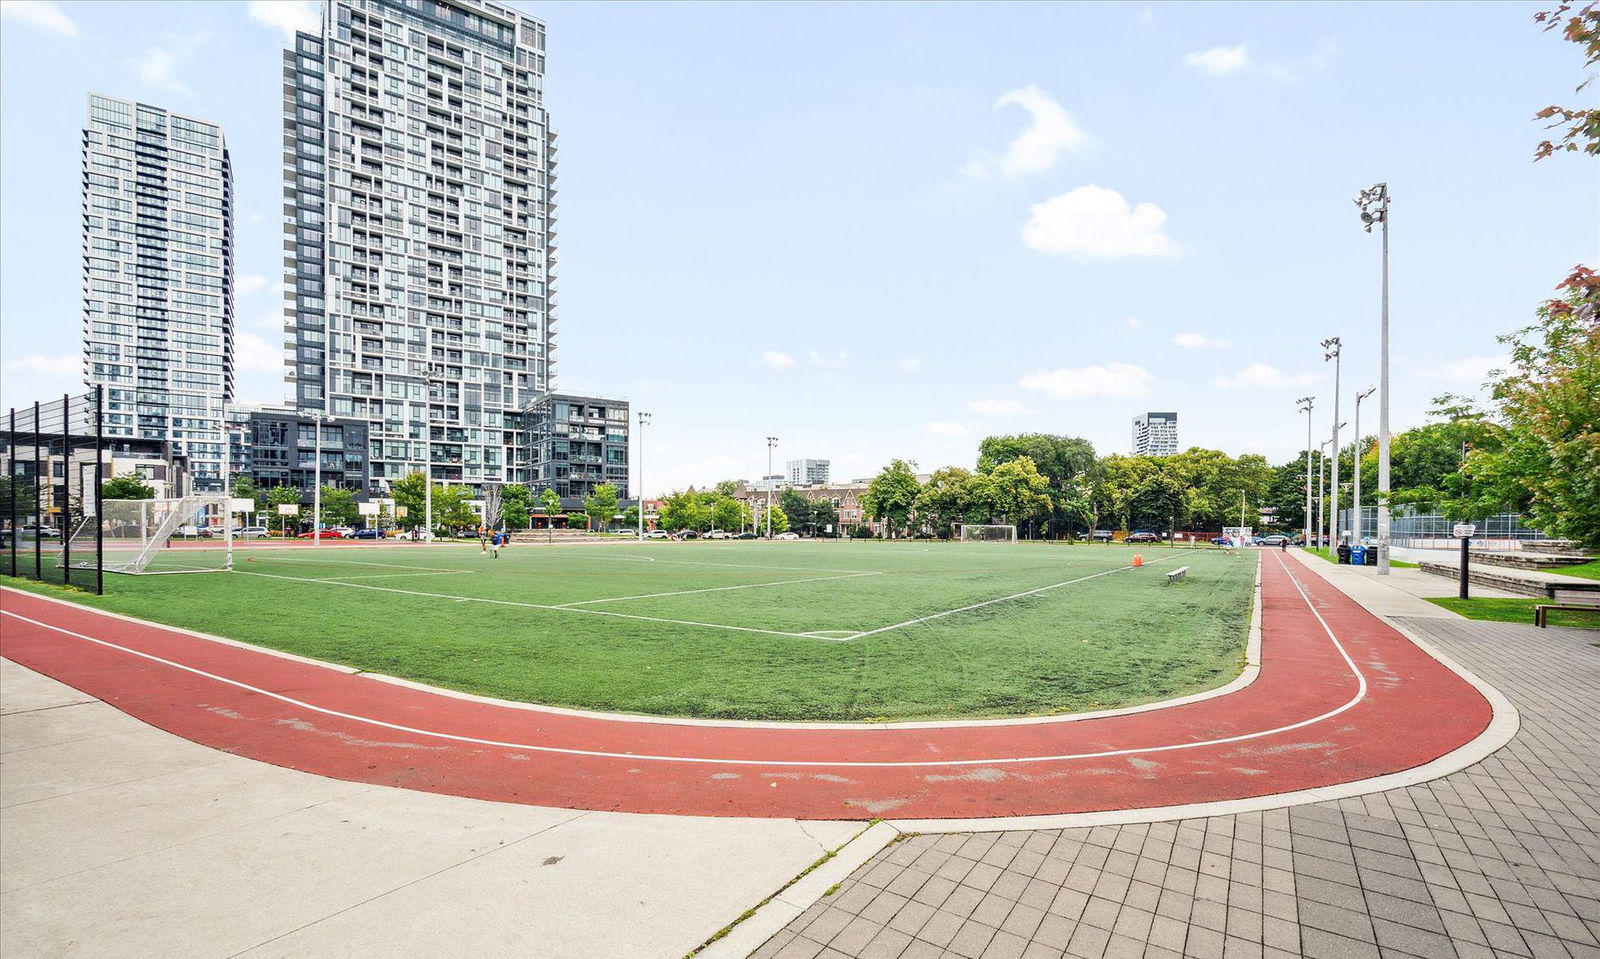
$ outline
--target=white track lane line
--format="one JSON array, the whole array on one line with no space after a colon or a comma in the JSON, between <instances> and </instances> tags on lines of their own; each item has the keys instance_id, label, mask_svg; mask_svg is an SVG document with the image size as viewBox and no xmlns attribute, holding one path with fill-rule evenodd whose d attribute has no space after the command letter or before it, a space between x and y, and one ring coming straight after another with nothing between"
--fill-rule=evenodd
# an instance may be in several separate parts
<instances>
[{"instance_id":1,"label":"white track lane line","mask_svg":"<svg viewBox=\"0 0 1600 959\"><path fill-rule=\"evenodd\" d=\"M954 767L1027 764L1160 753L1244 742L1305 728L1338 716L1363 701L1368 690L1367 680L1285 564L1283 569L1358 681L1357 694L1345 704L1315 717L1271 729L1208 740L1149 747L1044 756L954 760L891 761L812 761L670 756L580 749L484 739L410 727L321 707L176 662L39 621L5 610L0 612L27 623L130 654L325 715L413 735L499 748L596 758L729 766L876 768Z\"/></svg>"},{"instance_id":2,"label":"white track lane line","mask_svg":"<svg viewBox=\"0 0 1600 959\"><path fill-rule=\"evenodd\" d=\"M594 604L638 600L723 591L741 590L791 585L883 575L880 571L867 571L833 576L813 577L802 579L691 589L616 597L611 597L559 604L557 608L569 608ZM853 632L842 630L822 630L814 632Z\"/></svg>"}]
</instances>

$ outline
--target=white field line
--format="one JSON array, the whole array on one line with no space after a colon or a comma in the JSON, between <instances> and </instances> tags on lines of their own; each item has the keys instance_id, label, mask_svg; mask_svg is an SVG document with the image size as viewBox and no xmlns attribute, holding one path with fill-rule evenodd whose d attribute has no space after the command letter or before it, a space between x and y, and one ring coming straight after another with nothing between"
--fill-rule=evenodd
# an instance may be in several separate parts
<instances>
[{"instance_id":1,"label":"white field line","mask_svg":"<svg viewBox=\"0 0 1600 959\"><path fill-rule=\"evenodd\" d=\"M575 613L672 624L694 626L740 632L808 639L819 639L805 634L725 624L717 624L600 610L476 597L466 597L445 593L436 593L371 585L340 580L298 577L236 569L238 573L282 580L339 586L430 598L571 613Z\"/></svg>"},{"instance_id":2,"label":"white field line","mask_svg":"<svg viewBox=\"0 0 1600 959\"><path fill-rule=\"evenodd\" d=\"M1130 564L1065 581L1013 594L927 615L891 625L857 633L849 638L853 640L935 620L940 618L1038 594L1088 580L1135 568ZM1149 565L1187 554L1191 550L1187 550L1174 555L1151 561Z\"/></svg>"},{"instance_id":3,"label":"white field line","mask_svg":"<svg viewBox=\"0 0 1600 959\"><path fill-rule=\"evenodd\" d=\"M702 588L604 598L559 604L557 608L568 608L601 603L619 602L694 594L781 586L883 575L881 571L866 571L841 575L737 585ZM852 631L823 630L814 632L834 632L847 633Z\"/></svg>"},{"instance_id":4,"label":"white field line","mask_svg":"<svg viewBox=\"0 0 1600 959\"><path fill-rule=\"evenodd\" d=\"M469 570L438 570L440 571L375 574L368 574L352 575L343 577L348 580L367 580L391 578L407 578L446 575L456 575L473 572Z\"/></svg>"},{"instance_id":5,"label":"white field line","mask_svg":"<svg viewBox=\"0 0 1600 959\"><path fill-rule=\"evenodd\" d=\"M302 558L273 557L266 561L270 564L281 563L299 563L319 565L353 565L410 570L419 570L433 572L464 572L466 569L455 569L398 564L367 561L332 559L327 560Z\"/></svg>"},{"instance_id":6,"label":"white field line","mask_svg":"<svg viewBox=\"0 0 1600 959\"><path fill-rule=\"evenodd\" d=\"M947 760L876 761L778 760L672 756L589 750L484 739L411 727L322 707L121 645L31 619L5 609L0 612L27 623L130 654L322 714L413 735L499 748L599 758L712 765L783 767L847 767L852 768L953 767L1026 764L1158 753L1245 742L1305 728L1340 715L1362 701L1368 690L1368 682L1286 565L1283 569L1358 681L1357 693L1349 701L1318 716L1266 730L1207 740L1174 744L1061 755Z\"/></svg>"},{"instance_id":7,"label":"white field line","mask_svg":"<svg viewBox=\"0 0 1600 959\"><path fill-rule=\"evenodd\" d=\"M642 561L678 565L685 565L745 569L764 569L786 571L842 573L883 572L827 568L784 566L760 564L722 563L700 561L671 559L656 557L641 557L596 555L594 558L618 561Z\"/></svg>"}]
</instances>

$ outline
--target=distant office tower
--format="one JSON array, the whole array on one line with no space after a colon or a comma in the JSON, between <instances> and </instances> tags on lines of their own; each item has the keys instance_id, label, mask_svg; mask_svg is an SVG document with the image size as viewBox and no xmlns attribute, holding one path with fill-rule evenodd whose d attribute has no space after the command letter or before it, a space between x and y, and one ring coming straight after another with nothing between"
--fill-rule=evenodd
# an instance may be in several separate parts
<instances>
[{"instance_id":1,"label":"distant office tower","mask_svg":"<svg viewBox=\"0 0 1600 959\"><path fill-rule=\"evenodd\" d=\"M91 94L83 137L84 381L105 388L107 437L166 442L168 459L185 459L196 491L222 489L222 410L234 396L232 175L229 156L220 126L139 103Z\"/></svg>"},{"instance_id":2,"label":"distant office tower","mask_svg":"<svg viewBox=\"0 0 1600 959\"><path fill-rule=\"evenodd\" d=\"M1136 456L1163 456L1174 455L1179 451L1176 412L1147 412L1134 418L1132 452Z\"/></svg>"},{"instance_id":3,"label":"distant office tower","mask_svg":"<svg viewBox=\"0 0 1600 959\"><path fill-rule=\"evenodd\" d=\"M796 459L787 461L787 480L790 485L816 485L830 483L830 461L823 459Z\"/></svg>"},{"instance_id":4,"label":"distant office tower","mask_svg":"<svg viewBox=\"0 0 1600 959\"><path fill-rule=\"evenodd\" d=\"M285 191L291 269L287 330L297 405L367 423L374 486L429 467L434 479L474 485L528 480L520 441L521 413L550 385L552 361L555 141L542 100L545 25L506 6L477 0L328 0L320 34L300 33L284 57Z\"/></svg>"}]
</instances>

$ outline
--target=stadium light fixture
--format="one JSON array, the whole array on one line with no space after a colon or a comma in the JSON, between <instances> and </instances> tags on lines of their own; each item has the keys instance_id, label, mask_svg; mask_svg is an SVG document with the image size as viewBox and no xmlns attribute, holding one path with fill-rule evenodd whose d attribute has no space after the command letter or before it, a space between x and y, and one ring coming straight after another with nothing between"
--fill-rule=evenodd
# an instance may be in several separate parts
<instances>
[{"instance_id":1,"label":"stadium light fixture","mask_svg":"<svg viewBox=\"0 0 1600 959\"><path fill-rule=\"evenodd\" d=\"M1307 439L1305 469L1305 512L1303 518L1305 548L1311 548L1312 491L1311 487L1312 467L1312 419L1311 415L1314 405L1314 397L1308 396L1297 399L1299 411L1307 414Z\"/></svg>"},{"instance_id":2,"label":"stadium light fixture","mask_svg":"<svg viewBox=\"0 0 1600 959\"><path fill-rule=\"evenodd\" d=\"M297 413L312 420L314 428L315 444L313 505L313 521L312 542L314 547L320 547L321 539L321 486L322 424L333 420L332 416L322 410L297 409Z\"/></svg>"},{"instance_id":3,"label":"stadium light fixture","mask_svg":"<svg viewBox=\"0 0 1600 959\"><path fill-rule=\"evenodd\" d=\"M1374 223L1382 223L1382 268L1380 346L1379 417L1379 493L1377 538L1378 562L1378 576L1389 576L1390 520L1388 497L1390 490L1390 443L1389 420L1390 397L1389 374L1389 192L1384 181L1360 192L1355 199L1365 231L1371 233Z\"/></svg>"},{"instance_id":4,"label":"stadium light fixture","mask_svg":"<svg viewBox=\"0 0 1600 959\"><path fill-rule=\"evenodd\" d=\"M1335 382L1333 402L1333 416L1334 424L1331 435L1332 453L1332 476L1330 485L1329 522L1329 543L1336 546L1340 541L1338 517L1338 462L1340 453L1339 430L1342 425L1339 419L1340 393L1340 378L1342 363L1342 344L1339 337L1331 337L1320 341L1325 351L1325 362L1331 360L1335 366Z\"/></svg>"},{"instance_id":5,"label":"stadium light fixture","mask_svg":"<svg viewBox=\"0 0 1600 959\"><path fill-rule=\"evenodd\" d=\"M766 484L767 488L765 526L766 526L766 538L770 540L772 535L771 528L772 488L772 461L773 451L778 442L778 438L774 436L767 436L766 440L768 452L768 467L765 486Z\"/></svg>"}]
</instances>

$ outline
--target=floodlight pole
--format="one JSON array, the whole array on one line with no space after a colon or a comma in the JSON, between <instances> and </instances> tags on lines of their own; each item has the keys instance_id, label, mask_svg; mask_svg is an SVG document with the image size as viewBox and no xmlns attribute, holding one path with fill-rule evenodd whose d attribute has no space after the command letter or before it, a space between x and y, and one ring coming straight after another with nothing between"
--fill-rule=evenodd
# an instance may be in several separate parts
<instances>
[{"instance_id":1,"label":"floodlight pole","mask_svg":"<svg viewBox=\"0 0 1600 959\"><path fill-rule=\"evenodd\" d=\"M222 439L222 481L224 500L225 570L231 572L233 568L232 501L231 482L231 430L227 418L227 410L224 404L221 413Z\"/></svg>"},{"instance_id":2,"label":"floodlight pole","mask_svg":"<svg viewBox=\"0 0 1600 959\"><path fill-rule=\"evenodd\" d=\"M1366 232L1370 233L1373 223L1382 223L1382 262L1379 409L1379 499L1377 521L1377 571L1380 576L1390 575L1389 562L1391 520L1388 501L1390 490L1390 438L1389 415L1390 404L1389 363L1389 209L1390 195L1385 181L1360 192L1355 200Z\"/></svg>"},{"instance_id":3,"label":"floodlight pole","mask_svg":"<svg viewBox=\"0 0 1600 959\"><path fill-rule=\"evenodd\" d=\"M766 538L773 539L773 449L778 443L778 437L771 436L766 438Z\"/></svg>"},{"instance_id":4,"label":"floodlight pole","mask_svg":"<svg viewBox=\"0 0 1600 959\"><path fill-rule=\"evenodd\" d=\"M321 537L321 477L322 427L324 420L332 421L332 417L321 410L301 409L296 412L312 419L315 437L314 443L315 457L314 467L313 520L312 540L314 547L320 547Z\"/></svg>"},{"instance_id":5,"label":"floodlight pole","mask_svg":"<svg viewBox=\"0 0 1600 959\"><path fill-rule=\"evenodd\" d=\"M650 421L652 414L648 412L636 411L638 427L637 433L638 453L638 507L637 511L638 531L638 537L642 541L644 537L644 500L643 467L644 451L643 436L644 428Z\"/></svg>"},{"instance_id":6,"label":"floodlight pole","mask_svg":"<svg viewBox=\"0 0 1600 959\"><path fill-rule=\"evenodd\" d=\"M1319 446L1318 476L1317 519L1317 528L1319 539L1325 535L1326 497L1325 489L1327 449L1330 441L1325 440Z\"/></svg>"},{"instance_id":7,"label":"floodlight pole","mask_svg":"<svg viewBox=\"0 0 1600 959\"><path fill-rule=\"evenodd\" d=\"M1360 414L1361 402L1375 391L1375 387L1371 387L1357 393L1355 399L1355 408L1354 427L1355 443L1353 469L1353 497L1352 506L1354 518L1354 534L1355 542L1359 543L1362 539L1363 520L1361 510L1361 480L1362 436L1360 429Z\"/></svg>"},{"instance_id":8,"label":"floodlight pole","mask_svg":"<svg viewBox=\"0 0 1600 959\"><path fill-rule=\"evenodd\" d=\"M1325 361L1332 360L1335 364L1335 383L1333 416L1334 424L1331 437L1332 447L1332 477L1330 483L1330 542L1336 545L1340 542L1338 514L1338 465L1340 453L1339 430L1343 424L1339 421L1340 381L1342 362L1342 345L1339 337L1332 337L1321 341L1325 351Z\"/></svg>"},{"instance_id":9,"label":"floodlight pole","mask_svg":"<svg viewBox=\"0 0 1600 959\"><path fill-rule=\"evenodd\" d=\"M1299 398L1299 411L1307 414L1307 440L1305 466L1305 511L1303 519L1305 549L1311 548L1311 536L1312 495L1311 484L1313 430L1311 414L1314 404L1314 397Z\"/></svg>"}]
</instances>

